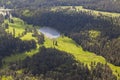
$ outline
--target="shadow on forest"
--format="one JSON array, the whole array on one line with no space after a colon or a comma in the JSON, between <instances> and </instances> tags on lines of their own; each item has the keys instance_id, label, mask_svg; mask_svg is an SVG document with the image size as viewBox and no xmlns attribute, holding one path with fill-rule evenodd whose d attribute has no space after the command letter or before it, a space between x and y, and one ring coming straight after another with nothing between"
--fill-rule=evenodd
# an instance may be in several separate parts
<instances>
[{"instance_id":1,"label":"shadow on forest","mask_svg":"<svg viewBox=\"0 0 120 80\"><path fill-rule=\"evenodd\" d=\"M39 75L43 74L43 75L45 79L43 80L48 80L45 78L49 78L49 80L75 80L73 79L78 80L104 80L102 79L111 80L116 80L116 78L112 73L111 68L110 70L109 66L101 64L102 63L94 64L91 63L91 70L89 70L87 66L86 66L82 63L76 61L73 56L65 52L57 50L58 49L47 48L47 49L43 47L42 47L39 52L32 57L31 58L27 57L24 61L22 65L22 68L26 68L24 72L25 74L26 72L26 74L30 72L31 73L34 75ZM96 68L94 67L96 64Z\"/></svg>"},{"instance_id":2,"label":"shadow on forest","mask_svg":"<svg viewBox=\"0 0 120 80\"><path fill-rule=\"evenodd\" d=\"M59 71L63 70L63 67L65 71L69 71L66 69L71 68L72 68L72 65L77 62L75 61L73 56L64 52L56 50L56 49L49 48L47 49L43 47L39 50L41 51L35 55L31 58L28 57L24 60L23 67L28 67L26 68L32 72L32 74L44 74L48 72L49 71L54 71L58 70L56 71L61 70Z\"/></svg>"}]
</instances>

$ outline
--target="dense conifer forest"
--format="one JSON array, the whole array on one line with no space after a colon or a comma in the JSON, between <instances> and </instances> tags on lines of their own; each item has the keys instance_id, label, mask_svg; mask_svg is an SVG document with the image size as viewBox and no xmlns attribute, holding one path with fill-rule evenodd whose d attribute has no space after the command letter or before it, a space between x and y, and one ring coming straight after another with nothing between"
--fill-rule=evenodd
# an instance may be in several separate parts
<instances>
[{"instance_id":1,"label":"dense conifer forest","mask_svg":"<svg viewBox=\"0 0 120 80\"><path fill-rule=\"evenodd\" d=\"M44 7L53 6L81 6L81 5L85 7L86 8L98 10L104 11L115 12L120 12L120 6L119 8L120 2L119 0L49 0L51 1L47 0L0 0L0 5L4 5L3 4L8 7L10 8L14 8L12 7L17 8L29 7L34 8Z\"/></svg>"}]
</instances>

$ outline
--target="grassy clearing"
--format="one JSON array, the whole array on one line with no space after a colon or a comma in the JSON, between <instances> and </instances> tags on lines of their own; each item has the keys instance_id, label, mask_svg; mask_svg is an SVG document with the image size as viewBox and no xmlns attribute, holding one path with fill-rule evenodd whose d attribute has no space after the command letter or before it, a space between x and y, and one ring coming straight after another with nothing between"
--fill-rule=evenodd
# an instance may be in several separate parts
<instances>
[{"instance_id":1,"label":"grassy clearing","mask_svg":"<svg viewBox=\"0 0 120 80\"><path fill-rule=\"evenodd\" d=\"M15 31L15 37L17 37L25 31L25 28L32 28L32 25L28 25L24 23L24 21L18 18L13 17L13 19L12 17L13 23L10 23L9 20L6 20L3 22L9 25L8 29L6 29L6 31L13 34L13 28ZM28 33L26 36L27 39L28 38L28 40L31 40L29 38L32 38L29 36L33 34L32 33ZM25 39L24 38L26 37L23 38L21 39ZM27 37L27 36L28 36L28 37Z\"/></svg>"},{"instance_id":2,"label":"grassy clearing","mask_svg":"<svg viewBox=\"0 0 120 80\"><path fill-rule=\"evenodd\" d=\"M15 29L15 37L17 37L17 36L25 31L25 27L27 26L28 27L33 27L30 25L25 25L23 21L21 19L17 18L12 18L14 23L10 23L8 22L10 21L6 20L3 22L9 24L9 28L5 30L8 32L13 33L13 29ZM9 63L14 62L21 60L24 60L27 56L31 56L35 54L39 51L39 45L37 44L37 48L30 51L31 52L17 53L12 55L4 58L3 61L4 63L5 61L5 65L2 67L7 67ZM33 39L37 42L37 39L31 35L34 33L28 33L19 39L24 40L32 40Z\"/></svg>"},{"instance_id":3,"label":"grassy clearing","mask_svg":"<svg viewBox=\"0 0 120 80\"><path fill-rule=\"evenodd\" d=\"M102 15L112 17L119 17L120 15L119 13L107 12L103 11L99 11L88 9L86 9L81 6L73 6L75 7L69 6L60 6L56 7L52 7L51 10L52 11L56 12L54 11L69 9L67 10L72 11L81 12L79 11L87 12L91 12L93 16L101 16Z\"/></svg>"},{"instance_id":4,"label":"grassy clearing","mask_svg":"<svg viewBox=\"0 0 120 80\"><path fill-rule=\"evenodd\" d=\"M92 38L98 38L96 37L100 36L101 32L99 31L94 30L90 30L89 32L89 36Z\"/></svg>"},{"instance_id":5,"label":"grassy clearing","mask_svg":"<svg viewBox=\"0 0 120 80\"><path fill-rule=\"evenodd\" d=\"M56 39L56 40L58 44L58 46L53 45L53 40L51 40L47 38L45 40L44 46L47 48L55 48L59 50L67 52L73 55L77 61L83 62L84 63L88 65L88 67L91 63L92 62L99 62L105 64L106 62L105 58L104 58L101 56L95 55L94 53L86 51L83 50L81 46L77 45L73 40L67 37L62 38L61 36L60 38ZM117 71L120 75L120 67L115 66L109 63L108 64L111 68L112 69L114 74L117 76L118 74L116 73L116 69Z\"/></svg>"},{"instance_id":6,"label":"grassy clearing","mask_svg":"<svg viewBox=\"0 0 120 80\"><path fill-rule=\"evenodd\" d=\"M91 64L92 61L98 62L102 61L100 62L105 63L106 62L104 58L100 56L98 56L90 52L86 51L83 50L81 46L77 45L73 40L67 37L61 38L63 37L61 37L57 39L58 46L53 45L53 40L51 40L47 38L46 39L45 43L44 44L45 47L50 48L50 47L60 49L58 50L64 51L70 53L75 56L76 59L87 64Z\"/></svg>"},{"instance_id":7,"label":"grassy clearing","mask_svg":"<svg viewBox=\"0 0 120 80\"><path fill-rule=\"evenodd\" d=\"M14 23L11 23L7 20L4 21L5 24L6 22L9 26L7 30L6 28L6 31L13 34L13 29L15 29L15 37L16 37L23 33L25 30L24 31L25 27L24 22L18 18L12 18L13 22Z\"/></svg>"},{"instance_id":8,"label":"grassy clearing","mask_svg":"<svg viewBox=\"0 0 120 80\"><path fill-rule=\"evenodd\" d=\"M3 65L3 68L7 68L9 64L9 63L16 62L20 60L24 60L25 58L29 56L30 57L37 53L38 51L39 53L39 49L40 45L37 44L37 48L32 50L28 52L21 53L17 53L10 56L5 57L2 61L6 63ZM13 18L14 21L15 19L14 23L9 23L8 20L4 20L6 21L4 22L9 24L9 28L5 31L13 33L13 29L15 29L15 37L16 37L20 36L18 35L24 32L25 30L25 28L26 26L31 28L33 26L29 25L24 25L23 21L18 18ZM19 39L24 40L31 40L34 39L37 43L37 39L31 35L34 33L29 33L31 32L28 33ZM8 80L9 77L3 77L5 76L1 77L4 78L1 80Z\"/></svg>"},{"instance_id":9,"label":"grassy clearing","mask_svg":"<svg viewBox=\"0 0 120 80\"><path fill-rule=\"evenodd\" d=\"M34 33L28 33L22 37L21 36L21 40L32 40L32 39L36 41L37 42L36 38L31 35Z\"/></svg>"},{"instance_id":10,"label":"grassy clearing","mask_svg":"<svg viewBox=\"0 0 120 80\"><path fill-rule=\"evenodd\" d=\"M67 52L71 54L75 57L75 59L86 64L88 64L88 67L91 63L92 62L100 62L104 64L106 63L106 60L101 56L96 55L93 53L86 51L83 50L81 46L77 45L73 40L67 37L60 37L57 39L56 40L58 44L58 46L53 45L53 40L51 39L45 38L45 41L44 46L47 48L55 48L59 50ZM3 61L5 62L5 66L4 64L3 68L7 67L9 63L14 62L21 60L24 60L27 56L31 56L30 57L37 53L39 50L40 45L37 44L37 48L33 50L32 50L29 52L15 54L4 58ZM22 33L24 31L25 27L26 26L22 24L24 23L20 20L16 18L14 19L15 21L15 23L8 23L9 25L9 29L6 30L12 33L14 28L16 31L15 36L17 37L19 33ZM117 71L120 75L120 67L115 66L109 63L108 64L111 68L112 69L114 74L117 75L119 75L116 73L116 69ZM24 36L20 38L23 40L29 40L33 39L36 40L36 38L32 37L32 33L28 33ZM97 32L95 32L91 31L93 32L90 32L91 36L94 36L95 37L99 35L99 33L96 35L93 34ZM7 79L2 79L5 80ZM4 76L3 78L5 78Z\"/></svg>"},{"instance_id":11,"label":"grassy clearing","mask_svg":"<svg viewBox=\"0 0 120 80\"><path fill-rule=\"evenodd\" d=\"M75 6L76 10L79 11L92 12L94 14L92 15L100 16L101 14L106 16L115 17L119 17L120 15L119 13L108 12L102 11L92 10L90 9L80 8L78 8L82 6Z\"/></svg>"},{"instance_id":12,"label":"grassy clearing","mask_svg":"<svg viewBox=\"0 0 120 80\"><path fill-rule=\"evenodd\" d=\"M14 62L21 60L23 60L27 57L29 56L30 57L37 53L38 51L39 53L39 48L35 48L37 49L34 49L29 52L21 53L17 53L10 56L5 57L3 60L3 62L5 62L4 66L3 67L3 68L7 67L9 63Z\"/></svg>"},{"instance_id":13,"label":"grassy clearing","mask_svg":"<svg viewBox=\"0 0 120 80\"><path fill-rule=\"evenodd\" d=\"M13 29L15 29L15 37L17 37L25 31L24 29L13 28L12 26L9 26L9 28L5 30L8 32L13 34Z\"/></svg>"},{"instance_id":14,"label":"grassy clearing","mask_svg":"<svg viewBox=\"0 0 120 80\"><path fill-rule=\"evenodd\" d=\"M10 76L3 76L2 75L1 80L12 80L14 79Z\"/></svg>"}]
</instances>

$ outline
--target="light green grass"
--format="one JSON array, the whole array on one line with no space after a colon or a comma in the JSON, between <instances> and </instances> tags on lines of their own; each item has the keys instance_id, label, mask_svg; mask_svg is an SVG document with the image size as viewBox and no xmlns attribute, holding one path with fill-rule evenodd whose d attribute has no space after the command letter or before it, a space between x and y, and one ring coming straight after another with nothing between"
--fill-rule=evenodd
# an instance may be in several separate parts
<instances>
[{"instance_id":1,"label":"light green grass","mask_svg":"<svg viewBox=\"0 0 120 80\"><path fill-rule=\"evenodd\" d=\"M103 15L112 17L116 17L120 16L120 14L118 13L110 12L100 11L88 9L82 8L78 8L82 6L75 6L78 12L79 11L92 12L94 14L92 15L100 16L102 14Z\"/></svg>"},{"instance_id":2,"label":"light green grass","mask_svg":"<svg viewBox=\"0 0 120 80\"><path fill-rule=\"evenodd\" d=\"M59 50L67 52L73 55L77 61L83 62L84 64L88 64L88 67L91 63L92 62L97 62L95 63L99 62L105 64L106 62L105 58L104 58L101 56L95 55L94 53L86 51L83 50L81 46L77 45L73 40L67 37L62 38L61 36L60 38L56 39L56 40L58 44L58 46L53 45L53 40L51 39L45 38L45 41L44 46L47 48L55 48ZM115 75L119 75L114 71L118 70L117 71L120 75L120 67L115 66L109 63L108 64L112 70Z\"/></svg>"},{"instance_id":3,"label":"light green grass","mask_svg":"<svg viewBox=\"0 0 120 80\"><path fill-rule=\"evenodd\" d=\"M89 36L92 38L98 38L96 37L100 36L101 32L96 30L89 30Z\"/></svg>"},{"instance_id":4,"label":"light green grass","mask_svg":"<svg viewBox=\"0 0 120 80\"><path fill-rule=\"evenodd\" d=\"M21 40L32 40L32 39L36 41L37 42L36 38L31 35L34 33L28 33L22 37L21 36Z\"/></svg>"},{"instance_id":5,"label":"light green grass","mask_svg":"<svg viewBox=\"0 0 120 80\"><path fill-rule=\"evenodd\" d=\"M27 57L29 56L30 57L37 53L38 51L39 53L39 48L35 48L37 49L34 49L28 52L21 53L17 53L10 56L5 57L2 61L6 63L4 64L3 68L7 67L9 63L14 62L21 60L23 60Z\"/></svg>"},{"instance_id":6,"label":"light green grass","mask_svg":"<svg viewBox=\"0 0 120 80\"><path fill-rule=\"evenodd\" d=\"M4 21L5 24L6 22L9 26L8 29L5 30L8 31L6 32L13 33L13 29L15 29L15 37L17 37L25 31L25 29L24 31L25 27L24 23L21 19L17 18L13 17L15 18L12 18L14 23L11 23L7 20Z\"/></svg>"},{"instance_id":7,"label":"light green grass","mask_svg":"<svg viewBox=\"0 0 120 80\"><path fill-rule=\"evenodd\" d=\"M120 13L116 13L110 12L100 11L88 9L86 9L81 6L73 6L76 8L74 8L71 6L60 6L56 7L52 7L51 10L52 11L54 11L55 13L55 11L68 9L68 11L72 12L70 11L78 12L82 11L88 13L89 12L93 13L90 15L97 16L101 16L101 14L105 16L114 17L119 17L120 15Z\"/></svg>"},{"instance_id":8,"label":"light green grass","mask_svg":"<svg viewBox=\"0 0 120 80\"><path fill-rule=\"evenodd\" d=\"M2 67L7 67L9 63L14 62L21 60L24 60L27 56L31 56L35 54L39 51L39 45L37 44L37 48L30 51L31 52L17 53L10 56L5 57L3 60L3 62L5 62L4 66ZM15 23L9 23L8 19L7 21L6 19L4 22L9 24L9 28L5 30L7 31L5 32L9 32L13 33L13 29L15 29L15 37L16 37L20 36L18 35L24 32L25 30L26 25L24 23L21 19L17 18L12 18L14 22ZM24 40L32 40L32 39L36 41L37 42L37 39L31 35L34 33L28 33L19 39ZM31 28L33 26L29 25L26 26L28 27L29 26Z\"/></svg>"},{"instance_id":9,"label":"light green grass","mask_svg":"<svg viewBox=\"0 0 120 80\"><path fill-rule=\"evenodd\" d=\"M12 80L14 79L10 76L3 76L2 75L1 80Z\"/></svg>"},{"instance_id":10,"label":"light green grass","mask_svg":"<svg viewBox=\"0 0 120 80\"><path fill-rule=\"evenodd\" d=\"M0 76L0 80L13 80L15 79L11 76ZM31 76L27 76L24 80L39 80L35 78L36 77ZM21 80L23 79L18 79Z\"/></svg>"},{"instance_id":11,"label":"light green grass","mask_svg":"<svg viewBox=\"0 0 120 80\"><path fill-rule=\"evenodd\" d=\"M45 47L50 48L50 47L58 49L62 51L64 51L70 53L76 57L76 59L87 64L89 64L93 61L98 62L102 61L100 62L105 63L105 59L103 57L99 56L98 56L90 52L86 51L83 50L81 46L77 45L73 40L67 37L61 38L63 37L61 37L57 39L58 46L53 45L53 40L51 40L47 38L46 39L46 40L44 44Z\"/></svg>"},{"instance_id":12,"label":"light green grass","mask_svg":"<svg viewBox=\"0 0 120 80\"><path fill-rule=\"evenodd\" d=\"M15 29L15 37L17 37L25 31L24 29L20 28L21 29L15 28L14 28L11 26L10 25L8 29L5 29L7 30L5 31L13 34L13 29Z\"/></svg>"},{"instance_id":13,"label":"light green grass","mask_svg":"<svg viewBox=\"0 0 120 80\"><path fill-rule=\"evenodd\" d=\"M6 29L6 32L13 33L13 29L15 29L15 37L17 37L20 35L25 31L25 28L32 28L32 25L25 24L24 21L18 18L14 17L12 19L13 20L13 23L11 23L7 20L4 21L4 23L7 23L9 26L8 29ZM26 38L27 40L31 40L29 38L32 38L33 39L33 37L30 37L32 35L32 33L29 33L26 35ZM21 39L25 39L25 37ZM28 37L27 36L28 36ZM27 38L28 38L28 39Z\"/></svg>"}]
</instances>

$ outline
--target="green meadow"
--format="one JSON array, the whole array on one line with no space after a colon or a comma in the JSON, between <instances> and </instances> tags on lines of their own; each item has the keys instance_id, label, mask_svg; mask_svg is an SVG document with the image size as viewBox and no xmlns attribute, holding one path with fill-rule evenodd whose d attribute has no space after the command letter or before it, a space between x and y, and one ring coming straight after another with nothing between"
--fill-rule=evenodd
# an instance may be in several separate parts
<instances>
[{"instance_id":1,"label":"green meadow","mask_svg":"<svg viewBox=\"0 0 120 80\"><path fill-rule=\"evenodd\" d=\"M119 17L120 15L119 13L110 12L100 11L88 9L83 8L83 6L56 6L58 7L53 7L52 6L51 11L55 12L59 10L66 10L64 11L68 10L70 12L74 11L75 12L80 12L80 11L88 13L89 12L91 12L91 15L96 16L101 16L102 15L110 17Z\"/></svg>"},{"instance_id":2,"label":"green meadow","mask_svg":"<svg viewBox=\"0 0 120 80\"><path fill-rule=\"evenodd\" d=\"M7 20L4 21L5 24L6 22L9 26L7 30L5 31L8 32L13 33L13 29L15 29L15 37L18 37L18 35L24 32L26 27L32 28L31 27L33 26L29 25L25 25L23 20L22 20L18 18L12 18L14 23L11 23ZM17 53L12 55L4 58L3 60L5 63L6 64L2 67L7 67L8 64L12 62L15 62L20 60L24 60L27 56L31 56L35 54L39 51L39 45L37 44L37 48L30 51L31 52ZM34 33L29 32L28 33L21 37L19 38L22 40L32 40L33 39L37 42L37 39L31 35Z\"/></svg>"},{"instance_id":3,"label":"green meadow","mask_svg":"<svg viewBox=\"0 0 120 80\"><path fill-rule=\"evenodd\" d=\"M47 48L55 48L59 50L67 52L71 54L75 57L76 60L88 65L88 66L90 69L89 64L90 66L91 62L97 62L95 63L99 62L105 64L107 63L113 71L114 74L117 75L119 75L116 73L116 69L118 73L120 73L120 67L112 65L112 64L106 62L105 58L104 58L101 56L99 56L91 52L85 51L83 50L81 46L76 44L73 40L67 37L60 37L57 39L56 40L58 44L58 46L53 45L53 40L51 39L46 38L45 41L44 46Z\"/></svg>"},{"instance_id":4,"label":"green meadow","mask_svg":"<svg viewBox=\"0 0 120 80\"><path fill-rule=\"evenodd\" d=\"M88 65L89 69L90 67L91 62L95 62L97 63L99 62L105 64L107 63L110 67L113 71L113 72L117 77L118 73L117 75L116 70L120 75L120 67L116 66L115 66L112 64L106 62L105 58L101 56L99 56L91 52L85 51L83 49L80 45L76 44L75 41L72 40L72 39L65 36L60 36L59 38L55 39L50 39L45 37L45 41L43 45L39 45L37 44L37 48L30 51L31 52L17 53L12 55L4 58L3 60L5 63L3 67L4 68L6 68L7 67L9 63L14 62L21 60L23 60L28 56L32 57L35 54L39 51L40 46L45 46L47 48L55 48L61 51L63 51L68 52L68 53L73 55L74 56L76 60ZM7 20L4 21L4 23L8 23L9 24L9 28L5 31L8 32L9 32L13 33L13 29L15 29L15 37L18 37L18 35L25 31L26 26L27 27L33 27L30 25L28 25L24 23L25 22L18 18L13 18L14 23L9 23L9 21ZM37 43L37 40L36 38L31 35L34 33L28 33L22 37L20 38L23 40L32 40L32 39L36 40ZM91 31L90 30L90 35L94 37L98 36L100 34L99 32ZM118 14L117 13L113 14L115 13L99 12L106 15L109 14L113 16L118 16ZM11 79L11 77L9 76L5 78L5 76L3 76L3 80L7 80L8 78ZM77 6L76 8L80 10L87 10L85 9ZM53 45L53 41L57 41L57 45ZM96 15L99 11L93 11ZM94 33L98 33L94 36L93 35ZM67 8L65 7L64 7L62 8ZM119 76L118 78L120 78Z\"/></svg>"}]
</instances>

